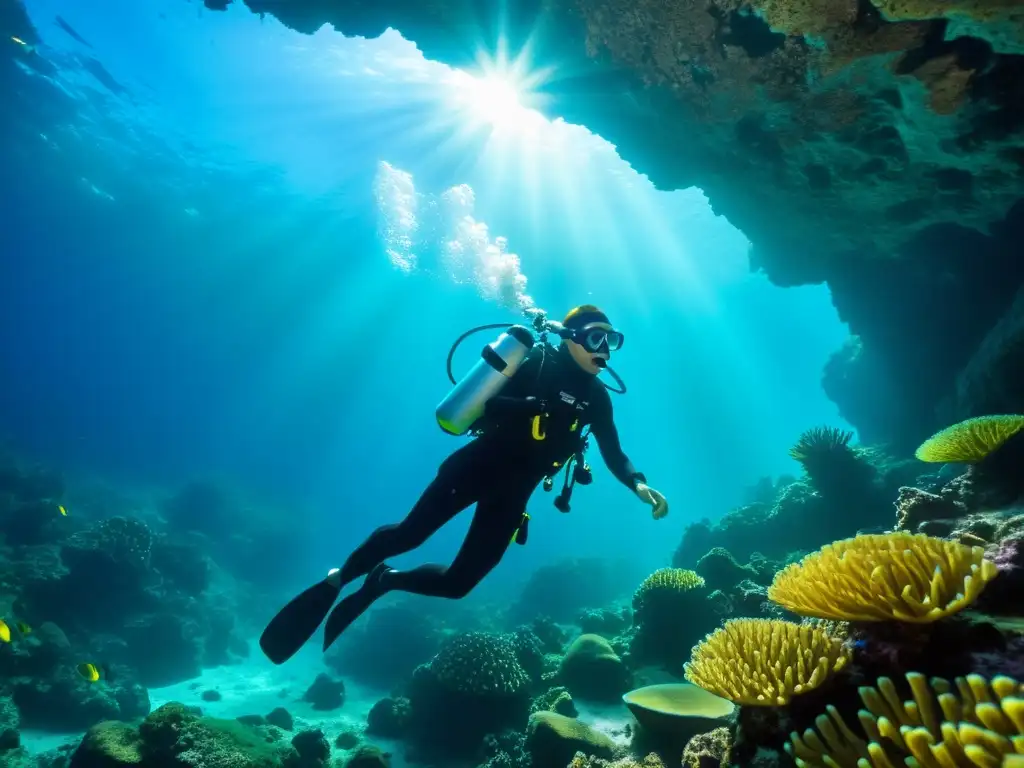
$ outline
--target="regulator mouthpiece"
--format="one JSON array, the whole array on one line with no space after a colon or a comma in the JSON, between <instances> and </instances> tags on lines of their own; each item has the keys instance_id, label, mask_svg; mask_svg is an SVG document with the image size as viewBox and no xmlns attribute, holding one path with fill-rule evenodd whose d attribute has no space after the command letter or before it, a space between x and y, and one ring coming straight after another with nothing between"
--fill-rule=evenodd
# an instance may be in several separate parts
<instances>
[{"instance_id":1,"label":"regulator mouthpiece","mask_svg":"<svg viewBox=\"0 0 1024 768\"><path fill-rule=\"evenodd\" d=\"M608 362L606 359L598 357L593 358L593 363L599 368L604 369L608 367Z\"/></svg>"}]
</instances>

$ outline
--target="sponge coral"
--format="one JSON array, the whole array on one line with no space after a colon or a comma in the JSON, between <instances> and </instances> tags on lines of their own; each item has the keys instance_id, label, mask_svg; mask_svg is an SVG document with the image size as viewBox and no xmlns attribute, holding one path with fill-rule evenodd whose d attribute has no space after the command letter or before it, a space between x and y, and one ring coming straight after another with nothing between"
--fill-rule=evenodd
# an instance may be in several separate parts
<instances>
[{"instance_id":1,"label":"sponge coral","mask_svg":"<svg viewBox=\"0 0 1024 768\"><path fill-rule=\"evenodd\" d=\"M727 622L693 649L691 660L685 667L685 676L690 682L736 704L762 706L785 705L795 696L818 687L833 673L843 669L850 660L850 651L843 643L818 627L777 620L755 619L736 619Z\"/></svg>"},{"instance_id":2,"label":"sponge coral","mask_svg":"<svg viewBox=\"0 0 1024 768\"><path fill-rule=\"evenodd\" d=\"M968 419L948 427L929 438L918 448L915 454L918 459L925 462L940 463L963 463L974 464L983 460L1024 428L1024 415L991 415Z\"/></svg>"},{"instance_id":3,"label":"sponge coral","mask_svg":"<svg viewBox=\"0 0 1024 768\"><path fill-rule=\"evenodd\" d=\"M878 535L863 535L830 544L779 571L768 591L768 598L789 610L803 616L849 621L876 621L897 620L913 623L929 623L958 612L975 601L983 589L998 573L996 566L984 557L984 549L919 534L897 532Z\"/></svg>"},{"instance_id":4,"label":"sponge coral","mask_svg":"<svg viewBox=\"0 0 1024 768\"><path fill-rule=\"evenodd\" d=\"M935 766L973 766L1018 768L1024 761L1024 686L1009 677L996 677L991 682L978 675L955 679L955 690L946 679L934 678L929 682L922 674L912 672L905 676L914 700L903 702L892 679L880 677L876 687L863 686L858 691L866 709L858 713L863 739L848 726L833 706L816 719L817 731L809 729L802 734L792 733L786 749L800 768L888 768L903 761L908 765Z\"/></svg>"},{"instance_id":5,"label":"sponge coral","mask_svg":"<svg viewBox=\"0 0 1024 768\"><path fill-rule=\"evenodd\" d=\"M430 663L429 667L439 682L448 689L464 693L479 695L513 695L524 692L530 681L527 674L518 661L513 644L504 636L480 632L467 632L455 636L444 645Z\"/></svg>"}]
</instances>

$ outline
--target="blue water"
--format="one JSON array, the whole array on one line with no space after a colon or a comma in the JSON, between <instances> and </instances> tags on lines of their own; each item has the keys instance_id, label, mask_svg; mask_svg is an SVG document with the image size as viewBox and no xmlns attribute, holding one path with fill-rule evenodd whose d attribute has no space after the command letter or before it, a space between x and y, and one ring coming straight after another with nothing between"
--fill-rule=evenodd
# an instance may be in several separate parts
<instances>
[{"instance_id":1,"label":"blue water","mask_svg":"<svg viewBox=\"0 0 1024 768\"><path fill-rule=\"evenodd\" d=\"M528 294L556 317L583 301L599 304L627 336L613 363L630 389L614 403L624 450L671 503L670 517L658 522L596 462L596 485L577 491L572 515L559 515L538 491L530 544L513 550L489 581L489 590L520 580L530 568L566 554L622 554L646 568L665 563L689 521L722 515L760 476L797 471L786 450L805 427L842 422L820 388L821 366L846 337L823 286L781 290L747 269L747 239L713 211L699 189L660 193L617 156L613 147L583 128L474 102L474 88L447 67L427 61L394 31L376 40L347 39L327 28L306 37L237 7L217 14L188 2L28 0L26 5L44 41L37 52L59 68L42 93L63 89L74 101L71 115L41 107L9 155L13 173L3 173L0 280L0 432L17 451L75 473L135 488L173 488L196 476L211 476L292 513L308 534L308 552L294 564L296 584L337 563L369 529L402 516L458 440L440 433L432 409L448 388L443 362L451 341L469 325L518 319L516 313L449 274L428 243L411 271L395 267L379 228L384 212L374 195L382 161L409 175L422 203L464 183L475 192L472 216L518 255ZM409 559L450 558L469 520L465 515ZM117 84L103 84L84 66L98 60ZM471 365L479 336L456 358L459 371ZM58 13L89 43L83 46L54 23Z\"/></svg>"}]
</instances>

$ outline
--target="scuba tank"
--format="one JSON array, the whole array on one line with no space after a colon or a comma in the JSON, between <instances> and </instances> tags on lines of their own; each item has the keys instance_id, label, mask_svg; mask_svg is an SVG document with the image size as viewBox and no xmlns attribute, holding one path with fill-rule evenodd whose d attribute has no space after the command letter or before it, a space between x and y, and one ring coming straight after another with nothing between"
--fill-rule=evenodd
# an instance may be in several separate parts
<instances>
[{"instance_id":1,"label":"scuba tank","mask_svg":"<svg viewBox=\"0 0 1024 768\"><path fill-rule=\"evenodd\" d=\"M496 396L515 373L535 344L534 334L527 328L519 325L511 325L493 342L482 349L481 358L436 407L435 416L442 430L451 435L464 435L483 414L487 401ZM464 336L453 346L449 359L449 369L452 355Z\"/></svg>"}]
</instances>

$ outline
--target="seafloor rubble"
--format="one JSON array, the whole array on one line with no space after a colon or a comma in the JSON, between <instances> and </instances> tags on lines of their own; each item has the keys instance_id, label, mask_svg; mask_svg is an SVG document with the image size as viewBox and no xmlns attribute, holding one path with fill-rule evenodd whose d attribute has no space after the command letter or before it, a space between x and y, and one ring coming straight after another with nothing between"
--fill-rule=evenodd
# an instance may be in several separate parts
<instances>
[{"instance_id":1,"label":"seafloor rubble","mask_svg":"<svg viewBox=\"0 0 1024 768\"><path fill-rule=\"evenodd\" d=\"M1019 244L1024 224L1024 7L1015 0L530 0L508 3L462 0L389 0L339 3L328 0L243 0L249 8L308 34L328 22L347 35L376 36L391 26L416 43L428 58L468 67L503 34L514 53L527 44L536 69L552 68L556 76L535 99L540 110L586 126L615 145L620 155L664 190L695 186L754 243L751 261L781 286L828 281L837 308L854 336L826 371L826 389L865 438L910 448L946 419L981 415L995 400L1003 411L1023 410L1021 387L1005 387L1008 325L1020 326L1018 310L978 357L977 346L1008 310L1024 276ZM224 8L233 0L204 0L208 8ZM876 406L884 398L900 404L890 412Z\"/></svg>"}]
</instances>

